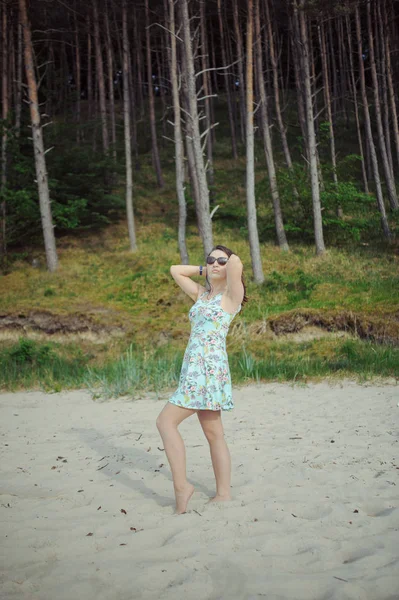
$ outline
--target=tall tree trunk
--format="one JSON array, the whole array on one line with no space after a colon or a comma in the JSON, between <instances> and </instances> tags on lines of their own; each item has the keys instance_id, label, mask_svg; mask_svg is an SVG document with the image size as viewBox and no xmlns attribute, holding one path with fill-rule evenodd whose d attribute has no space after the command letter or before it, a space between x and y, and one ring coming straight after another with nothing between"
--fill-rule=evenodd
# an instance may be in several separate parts
<instances>
[{"instance_id":1,"label":"tall tree trunk","mask_svg":"<svg viewBox=\"0 0 399 600\"><path fill-rule=\"evenodd\" d=\"M253 275L256 283L260 284L264 281L257 223L257 216L255 192L254 151L254 124L253 71L253 35L254 11L253 0L247 0L247 8L248 12L247 19L246 54L246 111L247 115L246 132L246 188L247 216L250 250Z\"/></svg>"},{"instance_id":2,"label":"tall tree trunk","mask_svg":"<svg viewBox=\"0 0 399 600\"><path fill-rule=\"evenodd\" d=\"M165 147L166 129L166 120L165 116L168 109L167 108L163 84L163 70L161 64L160 55L162 52L161 42L159 45L155 43L155 56L157 72L158 86L159 95L162 105L162 115L163 115L161 120L162 124L162 132L161 141L162 147Z\"/></svg>"},{"instance_id":3,"label":"tall tree trunk","mask_svg":"<svg viewBox=\"0 0 399 600\"><path fill-rule=\"evenodd\" d=\"M201 39L201 68L203 72L203 78L202 76L205 107L205 127L208 132L206 136L207 158L208 166L207 170L209 185L214 186L213 148L211 129L212 125L211 117L210 96L211 94L209 76L209 65L207 48L206 27L205 6L205 2L200 2L200 17ZM180 118L180 106L179 108L179 120Z\"/></svg>"},{"instance_id":4,"label":"tall tree trunk","mask_svg":"<svg viewBox=\"0 0 399 600\"><path fill-rule=\"evenodd\" d=\"M310 70L310 74L311 96L313 100L313 119L315 132L319 130L318 117L319 119L318 102L318 92L317 85L319 76L316 76L316 67L313 44L312 25L310 19L305 19L306 23L306 29L309 53L308 51ZM319 187L320 191L324 191L325 187L324 184L323 175L318 148L317 137L316 135L316 143L315 148L318 173Z\"/></svg>"},{"instance_id":5,"label":"tall tree trunk","mask_svg":"<svg viewBox=\"0 0 399 600\"><path fill-rule=\"evenodd\" d=\"M388 14L384 1L383 6L384 34L385 46L388 90L390 106L392 118L393 133L396 150L398 166L399 166L399 129L398 116L395 98L391 58L391 39L388 21Z\"/></svg>"},{"instance_id":6,"label":"tall tree trunk","mask_svg":"<svg viewBox=\"0 0 399 600\"><path fill-rule=\"evenodd\" d=\"M274 39L274 34L272 29L269 6L269 0L266 0L265 4L266 12L266 21L270 60L273 73L273 85L276 117L281 138L286 163L293 180L293 193L297 199L299 195L294 182L294 173L290 150L289 149L286 132L282 116L280 98L278 67L278 62L275 50Z\"/></svg>"},{"instance_id":7,"label":"tall tree trunk","mask_svg":"<svg viewBox=\"0 0 399 600\"><path fill-rule=\"evenodd\" d=\"M186 67L185 72L187 86L189 109L189 114L185 117L190 120L192 135L193 150L196 174L198 179L199 191L199 203L197 206L197 216L199 229L203 244L205 256L207 256L213 246L212 225L209 209L209 192L203 158L197 101L196 84L192 47L192 43L190 21L187 0L181 0L181 17L182 35L184 42L185 64Z\"/></svg>"},{"instance_id":8,"label":"tall tree trunk","mask_svg":"<svg viewBox=\"0 0 399 600\"><path fill-rule=\"evenodd\" d=\"M128 38L128 63L129 67L128 72L130 104L131 128L131 138L135 160L135 170L139 171L141 167L140 163L137 133L137 111L138 109L136 101L135 91L133 83L133 78L131 53L131 49L130 44Z\"/></svg>"},{"instance_id":9,"label":"tall tree trunk","mask_svg":"<svg viewBox=\"0 0 399 600\"><path fill-rule=\"evenodd\" d=\"M190 182L192 198L193 197L196 210L198 212L201 202L198 178L196 170L193 146L193 133L192 120L190 116L189 95L187 77L186 57L184 50L184 45L182 45L181 52L181 89L182 93L181 96L182 110L185 116L184 120L185 126L185 135L188 177ZM181 19L181 9L180 11L180 21Z\"/></svg>"},{"instance_id":10,"label":"tall tree trunk","mask_svg":"<svg viewBox=\"0 0 399 600\"><path fill-rule=\"evenodd\" d=\"M217 74L218 72L215 67L216 67L216 58L215 56L216 54L214 37L213 22L212 20L210 23L210 39L211 45L212 61L213 69L211 72L213 76L213 88L215 91L217 95L219 95L219 91L218 78Z\"/></svg>"},{"instance_id":11,"label":"tall tree trunk","mask_svg":"<svg viewBox=\"0 0 399 600\"><path fill-rule=\"evenodd\" d=\"M103 61L101 49L100 31L99 24L98 8L97 4L98 0L92 0L93 4L94 32L94 36L95 46L97 79L98 87L102 133L103 148L104 154L108 154L109 148L109 141L107 121L105 85L104 78Z\"/></svg>"},{"instance_id":12,"label":"tall tree trunk","mask_svg":"<svg viewBox=\"0 0 399 600\"><path fill-rule=\"evenodd\" d=\"M18 39L17 62L17 92L15 114L15 129L17 140L20 136L21 122L22 96L22 56L23 52L22 37L22 28L19 22L17 25L18 31Z\"/></svg>"},{"instance_id":13,"label":"tall tree trunk","mask_svg":"<svg viewBox=\"0 0 399 600\"><path fill-rule=\"evenodd\" d=\"M377 203L381 218L381 223L384 236L389 240L391 239L391 234L387 218L379 173L377 157L372 132L371 122L369 110L365 80L362 40L360 20L359 9L357 5L355 10L356 32L359 63L359 69L361 88L362 101L363 105L367 140L372 166L376 189Z\"/></svg>"},{"instance_id":14,"label":"tall tree trunk","mask_svg":"<svg viewBox=\"0 0 399 600\"><path fill-rule=\"evenodd\" d=\"M390 168L385 141L382 120L379 90L374 51L374 44L371 20L370 4L370 0L367 0L367 12L368 34L371 71L373 84L375 111L379 145L387 189L389 201L392 209L395 210L399 208L399 204L395 186L395 182Z\"/></svg>"},{"instance_id":15,"label":"tall tree trunk","mask_svg":"<svg viewBox=\"0 0 399 600\"><path fill-rule=\"evenodd\" d=\"M378 24L378 30L376 27L376 33L379 32L378 38L379 55L380 56L379 67L381 86L382 106L382 110L384 121L384 134L386 142L387 155L391 173L394 179L394 172L391 143L391 132L389 103L388 98L387 75L385 44L385 33L383 27L383 20L381 10L381 4L379 3L374 5L374 22ZM378 9L378 16L376 13Z\"/></svg>"},{"instance_id":16,"label":"tall tree trunk","mask_svg":"<svg viewBox=\"0 0 399 600\"><path fill-rule=\"evenodd\" d=\"M236 77L235 70L235 61L233 57L233 53L231 35L228 29L225 38L226 46L227 64L232 66L229 67L230 76L226 75L226 81L229 87L231 97L232 115L234 126L234 133L237 146L238 131L237 131L239 120L239 106L237 102L237 92L235 84ZM224 22L227 24L230 13L230 8L224 2Z\"/></svg>"},{"instance_id":17,"label":"tall tree trunk","mask_svg":"<svg viewBox=\"0 0 399 600\"><path fill-rule=\"evenodd\" d=\"M132 7L133 19L134 41L133 54L136 58L137 76L137 106L140 117L142 120L144 117L144 98L143 94L145 75L145 69L143 63L141 36L141 32L139 30L136 5L135 3Z\"/></svg>"},{"instance_id":18,"label":"tall tree trunk","mask_svg":"<svg viewBox=\"0 0 399 600\"><path fill-rule=\"evenodd\" d=\"M329 127L331 160L333 169L333 179L335 184L338 184L338 181L336 169L336 163L335 140L331 104L331 100L328 69L327 64L326 42L325 35L324 24L322 21L318 28L319 42L320 46L322 69L323 78L324 98L326 110L326 115Z\"/></svg>"},{"instance_id":19,"label":"tall tree trunk","mask_svg":"<svg viewBox=\"0 0 399 600\"><path fill-rule=\"evenodd\" d=\"M124 123L125 154L126 166L126 209L127 215L130 246L130 251L136 251L137 247L134 216L133 205L133 181L132 168L131 145L130 118L129 76L129 61L127 19L127 5L126 0L123 0L122 7L123 65L123 101Z\"/></svg>"},{"instance_id":20,"label":"tall tree trunk","mask_svg":"<svg viewBox=\"0 0 399 600\"><path fill-rule=\"evenodd\" d=\"M245 100L244 66L244 57L243 46L238 9L238 0L233 0L233 10L234 30L237 47L239 82L240 112L240 117L241 137L243 144L245 140L245 123L246 119Z\"/></svg>"},{"instance_id":21,"label":"tall tree trunk","mask_svg":"<svg viewBox=\"0 0 399 600\"><path fill-rule=\"evenodd\" d=\"M259 90L260 100L261 125L263 136L265 155L269 178L269 182L272 199L276 232L279 248L284 251L288 251L289 248L285 232L279 195L273 153L268 113L267 99L264 80L263 69L262 44L259 9L259 0L255 0L255 33L256 55L256 72Z\"/></svg>"},{"instance_id":22,"label":"tall tree trunk","mask_svg":"<svg viewBox=\"0 0 399 600\"><path fill-rule=\"evenodd\" d=\"M87 92L88 116L90 121L93 114L93 96L92 73L92 47L91 26L91 22L88 14L86 19L87 35Z\"/></svg>"},{"instance_id":23,"label":"tall tree trunk","mask_svg":"<svg viewBox=\"0 0 399 600\"><path fill-rule=\"evenodd\" d=\"M80 132L81 110L81 70L80 49L79 34L77 17L76 8L76 1L75 3L74 17L75 41L75 66L76 88L76 117L77 129L76 138L78 145L80 142Z\"/></svg>"},{"instance_id":24,"label":"tall tree trunk","mask_svg":"<svg viewBox=\"0 0 399 600\"><path fill-rule=\"evenodd\" d=\"M328 24L328 33L330 49L330 53L332 77L332 113L333 121L336 121L337 114L338 92L338 79L337 74L336 55L336 51L334 47L334 44L331 19L329 19Z\"/></svg>"},{"instance_id":25,"label":"tall tree trunk","mask_svg":"<svg viewBox=\"0 0 399 600\"><path fill-rule=\"evenodd\" d=\"M112 155L115 161L116 159L116 131L115 108L115 95L114 88L113 47L110 32L108 2L107 0L105 7L105 19L106 41L107 64L108 76L108 89L110 113L111 137L112 151Z\"/></svg>"},{"instance_id":26,"label":"tall tree trunk","mask_svg":"<svg viewBox=\"0 0 399 600\"><path fill-rule=\"evenodd\" d=\"M8 36L8 2L2 2L2 16L1 27L2 33L1 40L2 62L2 127L1 150L1 167L0 190L0 252L3 272L6 270L7 262L6 214L6 206L5 189L7 181L7 147L9 98L8 95Z\"/></svg>"},{"instance_id":27,"label":"tall tree trunk","mask_svg":"<svg viewBox=\"0 0 399 600\"><path fill-rule=\"evenodd\" d=\"M8 103L15 111L16 99L16 69L15 52L14 31L14 27L11 27L9 34L9 84ZM7 4L4 5L7 6Z\"/></svg>"},{"instance_id":28,"label":"tall tree trunk","mask_svg":"<svg viewBox=\"0 0 399 600\"><path fill-rule=\"evenodd\" d=\"M305 103L302 83L303 81L303 72L301 56L301 47L298 21L297 17L293 18L289 15L292 40L291 48L294 67L296 93L297 97L298 113L298 118L302 135L303 147L306 157L307 162L309 163L309 155L307 141L307 135L305 111Z\"/></svg>"},{"instance_id":29,"label":"tall tree trunk","mask_svg":"<svg viewBox=\"0 0 399 600\"><path fill-rule=\"evenodd\" d=\"M34 67L34 58L30 26L27 15L26 0L19 0L20 21L23 29L24 41L24 52L26 76L28 87L31 120L37 183L43 232L48 271L52 272L57 269L58 261L51 210L43 137L40 117L37 85Z\"/></svg>"},{"instance_id":30,"label":"tall tree trunk","mask_svg":"<svg viewBox=\"0 0 399 600\"><path fill-rule=\"evenodd\" d=\"M225 89L227 97L228 112L231 132L232 153L234 160L238 158L236 139L235 125L233 115L233 111L231 93L229 82L230 73L229 72L226 51L226 46L222 13L221 6L221 0L217 0L217 7L219 24L220 38L220 42L221 46L223 67L226 70L224 74L225 80Z\"/></svg>"},{"instance_id":31,"label":"tall tree trunk","mask_svg":"<svg viewBox=\"0 0 399 600\"><path fill-rule=\"evenodd\" d=\"M298 8L297 0L294 0L294 18L298 18L298 11L299 13L299 20L300 44L302 55L302 63L303 67L306 113L306 123L308 146L312 196L316 252L317 256L325 252L320 197L319 177L317 159L316 137L315 133L312 94L310 75L309 48L306 19L304 11L305 0L299 0L299 11Z\"/></svg>"},{"instance_id":32,"label":"tall tree trunk","mask_svg":"<svg viewBox=\"0 0 399 600\"><path fill-rule=\"evenodd\" d=\"M179 93L177 56L175 28L175 21L174 0L168 0L169 4L169 15L170 49L169 53L170 65L170 74L172 86L174 117L175 162L176 174L176 189L178 200L179 212L178 235L178 243L181 260L181 264L189 264L189 259L186 242L186 230L187 210L184 189L184 151L181 124L181 115Z\"/></svg>"},{"instance_id":33,"label":"tall tree trunk","mask_svg":"<svg viewBox=\"0 0 399 600\"><path fill-rule=\"evenodd\" d=\"M339 54L338 56L339 60L340 76L341 98L341 104L343 113L343 117L345 121L347 130L349 128L349 117L347 108L346 104L347 94L347 72L348 74L347 61L345 51L343 21L342 17L339 17L337 25Z\"/></svg>"},{"instance_id":34,"label":"tall tree trunk","mask_svg":"<svg viewBox=\"0 0 399 600\"><path fill-rule=\"evenodd\" d=\"M155 109L153 85L152 72L151 47L150 34L149 1L145 0L146 28L146 45L147 67L148 99L149 97L149 112L151 133L153 161L156 173L157 181L159 187L164 188L164 182L161 167L157 138L156 125Z\"/></svg>"},{"instance_id":35,"label":"tall tree trunk","mask_svg":"<svg viewBox=\"0 0 399 600\"><path fill-rule=\"evenodd\" d=\"M348 49L350 69L350 79L352 90L355 112L359 148L361 159L362 174L363 180L363 185L365 193L369 194L368 179L366 169L366 163L364 153L361 129L357 96L357 86L355 76L353 60L352 39L349 15L346 15L346 25L348 41Z\"/></svg>"}]
</instances>

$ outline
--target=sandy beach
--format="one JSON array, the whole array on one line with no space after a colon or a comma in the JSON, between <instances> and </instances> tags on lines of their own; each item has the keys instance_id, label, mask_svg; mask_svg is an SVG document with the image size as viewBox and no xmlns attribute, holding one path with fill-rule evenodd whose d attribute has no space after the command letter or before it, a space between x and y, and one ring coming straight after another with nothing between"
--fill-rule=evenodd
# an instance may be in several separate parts
<instances>
[{"instance_id":1,"label":"sandy beach","mask_svg":"<svg viewBox=\"0 0 399 600\"><path fill-rule=\"evenodd\" d=\"M351 382L293 385L273 383L234 388L235 410L222 416L232 459L232 499L231 503L205 505L215 491L208 446L196 416L190 417L179 427L187 447L188 478L197 488L185 515L175 515L171 474L154 421L169 395L94 401L86 391L47 394L39 392L1 394L1 557L0 600L170 600L265 599L270 600L399 600L399 386L394 382L359 385Z\"/></svg>"}]
</instances>

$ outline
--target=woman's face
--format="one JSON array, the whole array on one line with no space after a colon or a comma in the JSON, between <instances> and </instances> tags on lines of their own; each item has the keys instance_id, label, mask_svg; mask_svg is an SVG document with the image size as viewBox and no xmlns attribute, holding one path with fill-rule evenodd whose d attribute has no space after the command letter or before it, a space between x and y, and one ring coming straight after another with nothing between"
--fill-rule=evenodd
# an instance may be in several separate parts
<instances>
[{"instance_id":1,"label":"woman's face","mask_svg":"<svg viewBox=\"0 0 399 600\"><path fill-rule=\"evenodd\" d=\"M226 278L226 268L227 264L221 265L216 261L211 264L207 264L207 275L211 281L220 281ZM218 258L221 257L225 258L229 258L227 254L220 250L214 250L210 255L210 257Z\"/></svg>"}]
</instances>

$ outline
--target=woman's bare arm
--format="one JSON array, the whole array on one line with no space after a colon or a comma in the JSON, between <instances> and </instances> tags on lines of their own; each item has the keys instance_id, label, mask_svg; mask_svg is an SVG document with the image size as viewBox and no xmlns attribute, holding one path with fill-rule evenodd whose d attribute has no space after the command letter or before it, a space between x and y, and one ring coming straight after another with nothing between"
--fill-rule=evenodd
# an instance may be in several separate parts
<instances>
[{"instance_id":1,"label":"woman's bare arm","mask_svg":"<svg viewBox=\"0 0 399 600\"><path fill-rule=\"evenodd\" d=\"M233 254L229 259L226 266L227 288L227 294L233 301L236 306L242 303L244 295L244 287L241 279L243 268L242 262L238 256Z\"/></svg>"},{"instance_id":2,"label":"woman's bare arm","mask_svg":"<svg viewBox=\"0 0 399 600\"><path fill-rule=\"evenodd\" d=\"M197 301L199 294L205 291L205 287L190 278L194 276L199 276L199 266L187 265L172 265L170 268L170 272L172 276L181 289L195 302ZM203 266L202 276L206 277L206 266Z\"/></svg>"}]
</instances>

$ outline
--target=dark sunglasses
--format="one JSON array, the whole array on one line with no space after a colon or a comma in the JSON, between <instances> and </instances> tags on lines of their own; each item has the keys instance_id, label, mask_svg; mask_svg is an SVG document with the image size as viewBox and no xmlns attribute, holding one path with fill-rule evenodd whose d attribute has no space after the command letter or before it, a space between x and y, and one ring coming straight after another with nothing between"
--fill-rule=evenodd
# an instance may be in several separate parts
<instances>
[{"instance_id":1,"label":"dark sunglasses","mask_svg":"<svg viewBox=\"0 0 399 600\"><path fill-rule=\"evenodd\" d=\"M213 264L217 259L218 264L220 265L224 265L228 262L228 258L224 257L220 257L216 258L212 256L208 256L206 260L207 264Z\"/></svg>"}]
</instances>

